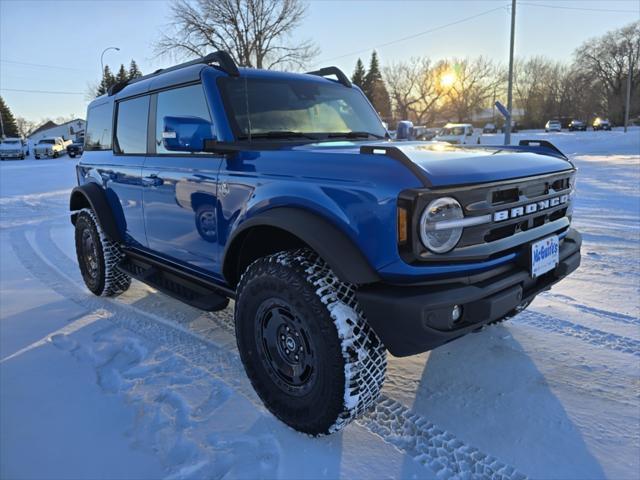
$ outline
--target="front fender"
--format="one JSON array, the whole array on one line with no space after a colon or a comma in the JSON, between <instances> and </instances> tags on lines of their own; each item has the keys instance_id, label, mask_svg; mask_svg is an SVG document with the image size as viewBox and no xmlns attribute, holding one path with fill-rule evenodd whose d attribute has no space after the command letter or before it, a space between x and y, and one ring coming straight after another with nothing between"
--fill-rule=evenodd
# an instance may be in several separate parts
<instances>
[{"instance_id":1,"label":"front fender","mask_svg":"<svg viewBox=\"0 0 640 480\"><path fill-rule=\"evenodd\" d=\"M376 282L381 279L358 247L342 230L321 216L303 209L287 207L277 207L260 213L245 221L237 228L233 232L227 243L223 257L225 277L229 278L245 233L253 228L266 226L278 228L297 237L305 243L327 262L337 277L346 282L356 284L364 284Z\"/></svg>"}]
</instances>

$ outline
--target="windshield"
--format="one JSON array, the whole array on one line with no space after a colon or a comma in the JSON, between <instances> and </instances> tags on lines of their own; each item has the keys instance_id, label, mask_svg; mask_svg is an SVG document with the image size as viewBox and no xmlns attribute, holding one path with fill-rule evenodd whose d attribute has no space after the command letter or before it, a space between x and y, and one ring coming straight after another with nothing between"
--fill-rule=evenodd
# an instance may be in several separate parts
<instances>
[{"instance_id":1,"label":"windshield","mask_svg":"<svg viewBox=\"0 0 640 480\"><path fill-rule=\"evenodd\" d=\"M320 83L311 81L284 79L231 78L227 77L219 80L232 128L237 138L241 140L251 137L264 138L287 138L299 137L315 139L343 137L350 138L385 137L386 131L377 115L360 91L354 88L349 88L337 83Z\"/></svg>"},{"instance_id":2,"label":"windshield","mask_svg":"<svg viewBox=\"0 0 640 480\"><path fill-rule=\"evenodd\" d=\"M464 135L465 131L464 127L453 127L451 128L443 128L441 132L442 137L443 136L452 135L457 136Z\"/></svg>"},{"instance_id":3,"label":"windshield","mask_svg":"<svg viewBox=\"0 0 640 480\"><path fill-rule=\"evenodd\" d=\"M51 139L44 139L39 141L40 144L55 144L55 140Z\"/></svg>"}]
</instances>

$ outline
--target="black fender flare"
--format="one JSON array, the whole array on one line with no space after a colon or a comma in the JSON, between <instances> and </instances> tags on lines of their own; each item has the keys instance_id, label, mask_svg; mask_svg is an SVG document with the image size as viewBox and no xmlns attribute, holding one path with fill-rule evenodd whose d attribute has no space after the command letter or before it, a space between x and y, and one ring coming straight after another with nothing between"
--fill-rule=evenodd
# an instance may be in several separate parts
<instances>
[{"instance_id":1,"label":"black fender flare","mask_svg":"<svg viewBox=\"0 0 640 480\"><path fill-rule=\"evenodd\" d=\"M242 246L244 234L253 228L262 226L275 227L295 236L315 251L331 268L341 281L358 285L379 282L380 278L376 271L370 264L362 252L350 238L334 224L318 215L303 209L287 207L277 207L266 211L244 222L233 232L228 241L222 259L224 276L228 280L232 275L235 262Z\"/></svg>"},{"instance_id":2,"label":"black fender flare","mask_svg":"<svg viewBox=\"0 0 640 480\"><path fill-rule=\"evenodd\" d=\"M104 189L95 183L91 182L74 188L71 193L70 200L70 211L75 212L87 206L88 205L95 213L105 234L112 240L119 243L124 243L124 240L111 207ZM74 225L75 223L76 215L72 213L71 220Z\"/></svg>"}]
</instances>

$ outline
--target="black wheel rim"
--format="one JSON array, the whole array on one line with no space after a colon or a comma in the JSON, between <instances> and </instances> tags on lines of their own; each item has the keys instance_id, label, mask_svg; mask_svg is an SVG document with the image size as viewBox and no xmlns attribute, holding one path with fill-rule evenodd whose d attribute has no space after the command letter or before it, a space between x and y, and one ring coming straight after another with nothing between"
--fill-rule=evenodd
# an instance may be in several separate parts
<instances>
[{"instance_id":1,"label":"black wheel rim","mask_svg":"<svg viewBox=\"0 0 640 480\"><path fill-rule=\"evenodd\" d=\"M309 392L315 383L317 375L317 357L310 333L306 326L288 303L279 299L271 298L262 303L258 309L256 317L256 341L261 360L264 366L276 385L286 393L301 396Z\"/></svg>"},{"instance_id":2,"label":"black wheel rim","mask_svg":"<svg viewBox=\"0 0 640 480\"><path fill-rule=\"evenodd\" d=\"M88 229L84 229L82 233L81 246L82 244L82 256L85 266L85 268L90 277L95 280L97 278L99 270L97 248L92 232Z\"/></svg>"},{"instance_id":3,"label":"black wheel rim","mask_svg":"<svg viewBox=\"0 0 640 480\"><path fill-rule=\"evenodd\" d=\"M201 212L199 216L199 224L201 229L204 236L211 237L215 236L215 226L216 228L215 219L215 212L211 210L206 210Z\"/></svg>"}]
</instances>

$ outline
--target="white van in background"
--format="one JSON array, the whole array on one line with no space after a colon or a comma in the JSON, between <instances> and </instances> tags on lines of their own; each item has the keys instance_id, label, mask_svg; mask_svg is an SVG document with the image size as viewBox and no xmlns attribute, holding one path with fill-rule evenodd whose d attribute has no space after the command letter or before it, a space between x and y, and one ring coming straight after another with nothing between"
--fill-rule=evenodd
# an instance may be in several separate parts
<instances>
[{"instance_id":1,"label":"white van in background","mask_svg":"<svg viewBox=\"0 0 640 480\"><path fill-rule=\"evenodd\" d=\"M479 129L475 130L472 124L462 123L447 123L433 140L438 141L447 142L453 144L480 144L480 138L481 134Z\"/></svg>"}]
</instances>

